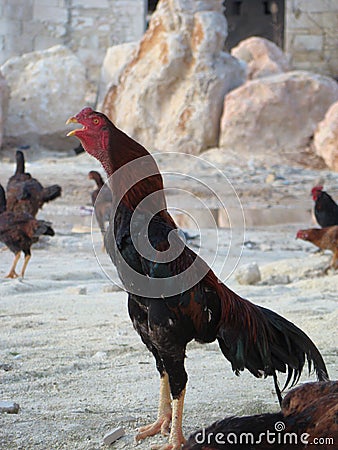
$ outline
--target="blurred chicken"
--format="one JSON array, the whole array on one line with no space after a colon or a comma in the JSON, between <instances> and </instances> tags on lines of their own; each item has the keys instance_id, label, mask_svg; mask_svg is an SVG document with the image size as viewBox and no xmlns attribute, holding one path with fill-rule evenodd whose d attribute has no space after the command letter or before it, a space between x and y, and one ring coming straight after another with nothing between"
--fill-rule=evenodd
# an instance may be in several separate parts
<instances>
[{"instance_id":1,"label":"blurred chicken","mask_svg":"<svg viewBox=\"0 0 338 450\"><path fill-rule=\"evenodd\" d=\"M108 221L109 219L112 207L112 194L110 189L107 184L105 184L103 179L99 172L95 171L90 171L88 174L89 179L95 180L97 188L91 193L92 206L93 204L96 219L100 228L103 238L105 233L105 221Z\"/></svg>"},{"instance_id":2,"label":"blurred chicken","mask_svg":"<svg viewBox=\"0 0 338 450\"><path fill-rule=\"evenodd\" d=\"M296 237L305 241L309 241L320 249L323 250L331 250L333 253L333 257L330 266L334 269L338 269L338 225L322 228L315 228L303 230L298 230Z\"/></svg>"},{"instance_id":3,"label":"blurred chicken","mask_svg":"<svg viewBox=\"0 0 338 450\"><path fill-rule=\"evenodd\" d=\"M338 206L332 198L327 192L323 191L323 186L315 186L311 191L312 197L315 203L314 208L314 212L316 219L318 223L321 227L327 227L331 226L338 225Z\"/></svg>"},{"instance_id":4,"label":"blurred chicken","mask_svg":"<svg viewBox=\"0 0 338 450\"><path fill-rule=\"evenodd\" d=\"M7 276L7 278L15 278L19 276L16 272L16 267L19 260L21 251L23 252L25 257L20 276L23 277L29 261L31 257L31 247L33 243L36 243L41 235L47 235L52 236L55 234L50 223L43 220L38 220L29 214L22 212L16 212L6 211L6 200L4 188L0 184L0 241L4 243L15 255L13 263Z\"/></svg>"},{"instance_id":5,"label":"blurred chicken","mask_svg":"<svg viewBox=\"0 0 338 450\"><path fill-rule=\"evenodd\" d=\"M43 207L44 203L51 201L61 196L61 187L56 184L44 188L38 180L34 178L28 173L25 172L25 162L23 152L17 150L16 155L16 170L13 176L8 180L7 189L7 210L15 212L25 212L35 217L39 209Z\"/></svg>"},{"instance_id":6,"label":"blurred chicken","mask_svg":"<svg viewBox=\"0 0 338 450\"><path fill-rule=\"evenodd\" d=\"M183 449L188 450L257 450L255 449L266 450L272 449L277 450L301 450L309 448L316 450L328 450L334 448L334 444L338 442L338 381L330 381L326 382L316 382L304 384L290 391L282 402L281 412L239 417L231 417L215 422L210 426L192 434Z\"/></svg>"}]
</instances>

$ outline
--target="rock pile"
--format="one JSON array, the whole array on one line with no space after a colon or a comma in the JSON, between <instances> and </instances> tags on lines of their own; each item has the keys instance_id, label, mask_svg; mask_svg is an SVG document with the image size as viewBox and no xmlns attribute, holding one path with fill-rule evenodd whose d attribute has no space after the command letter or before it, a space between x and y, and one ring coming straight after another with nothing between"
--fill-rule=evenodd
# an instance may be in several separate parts
<instances>
[{"instance_id":1,"label":"rock pile","mask_svg":"<svg viewBox=\"0 0 338 450\"><path fill-rule=\"evenodd\" d=\"M68 48L60 46L10 59L0 69L0 143L39 145L59 150L75 146L75 142L65 139L65 119L86 105L102 110L123 130L151 150L174 151L197 154L211 148L250 160L254 159L271 163L300 161L299 155L305 149L312 154L306 162L321 158L330 169L338 171L337 141L338 85L335 79L306 71L293 71L288 56L273 43L257 36L244 40L229 54L223 51L227 33L227 27L222 0L160 0L148 28L140 42L134 42L108 48L101 70L101 79L96 83L94 97L86 76L86 68Z\"/></svg>"},{"instance_id":2,"label":"rock pile","mask_svg":"<svg viewBox=\"0 0 338 450\"><path fill-rule=\"evenodd\" d=\"M242 84L246 78L243 64L222 50L227 33L226 23L221 1L192 1L172 0L159 2L157 9L153 15L148 29L119 78L118 83L110 88L103 104L103 111L120 127L151 150L181 151L196 154L218 144L219 125L222 112L224 95L232 89Z\"/></svg>"}]
</instances>

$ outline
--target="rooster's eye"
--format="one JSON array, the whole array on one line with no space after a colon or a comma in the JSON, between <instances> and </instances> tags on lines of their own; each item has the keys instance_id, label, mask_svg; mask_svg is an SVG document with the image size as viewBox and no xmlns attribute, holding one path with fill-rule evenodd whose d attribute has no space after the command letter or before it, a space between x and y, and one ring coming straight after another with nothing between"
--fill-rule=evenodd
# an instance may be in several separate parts
<instances>
[{"instance_id":1,"label":"rooster's eye","mask_svg":"<svg viewBox=\"0 0 338 450\"><path fill-rule=\"evenodd\" d=\"M93 122L95 125L99 123L99 119L98 118L94 118L93 121Z\"/></svg>"}]
</instances>

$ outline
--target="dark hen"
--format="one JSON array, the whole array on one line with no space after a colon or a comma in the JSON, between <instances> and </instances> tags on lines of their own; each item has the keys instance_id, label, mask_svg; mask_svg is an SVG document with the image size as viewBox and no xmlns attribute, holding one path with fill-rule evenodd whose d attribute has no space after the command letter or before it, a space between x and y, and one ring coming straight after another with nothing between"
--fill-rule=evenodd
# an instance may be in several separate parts
<instances>
[{"instance_id":1,"label":"dark hen","mask_svg":"<svg viewBox=\"0 0 338 450\"><path fill-rule=\"evenodd\" d=\"M176 224L167 210L162 178L156 163L147 150L116 127L104 114L86 108L68 121L84 125L68 134L78 137L86 151L101 162L109 178L113 197L113 211L105 237L105 246L127 291L129 315L142 340L154 357L160 376L160 395L158 417L155 422L140 429L135 439L140 440L158 433L168 433L171 422L169 444L162 446L163 450L180 449L185 440L182 431L183 406L187 379L184 363L187 343L194 339L205 343L217 340L223 354L231 363L233 371L238 374L246 368L256 377L272 376L279 400L282 396L277 380L277 372L287 373L286 386L295 384L299 379L306 361L313 366L319 380L328 380L325 364L319 351L307 335L295 325L272 311L256 305L242 298L222 283L204 261L178 238ZM169 257L171 250L175 256Z\"/></svg>"},{"instance_id":2,"label":"dark hen","mask_svg":"<svg viewBox=\"0 0 338 450\"><path fill-rule=\"evenodd\" d=\"M97 187L91 194L91 198L94 209L95 216L101 231L103 237L105 233L105 222L109 220L110 214L112 207L112 194L110 189L104 182L102 177L99 172L95 171L90 171L88 174L89 179L91 179L95 181Z\"/></svg>"},{"instance_id":3,"label":"dark hen","mask_svg":"<svg viewBox=\"0 0 338 450\"><path fill-rule=\"evenodd\" d=\"M54 232L50 223L43 220L38 220L29 214L22 212L16 212L6 211L6 200L4 188L0 184L0 241L4 243L15 255L13 263L7 276L7 278L15 278L19 275L16 272L16 267L20 258L21 250L24 254L24 261L20 276L24 277L25 272L30 258L31 258L31 246L38 241L41 235L46 235L53 236Z\"/></svg>"},{"instance_id":4,"label":"dark hen","mask_svg":"<svg viewBox=\"0 0 338 450\"><path fill-rule=\"evenodd\" d=\"M315 203L314 208L314 212L316 219L318 223L321 227L328 227L338 225L338 205L333 199L327 192L323 191L323 186L316 186L311 190L312 197Z\"/></svg>"},{"instance_id":5,"label":"dark hen","mask_svg":"<svg viewBox=\"0 0 338 450\"><path fill-rule=\"evenodd\" d=\"M282 402L282 408L281 412L239 417L229 417L214 423L208 427L197 431L191 435L183 449L188 450L267 450L271 449L278 450L304 450L310 448L316 450L326 450L333 449L338 440L338 382L334 381L307 383L290 391Z\"/></svg>"},{"instance_id":6,"label":"dark hen","mask_svg":"<svg viewBox=\"0 0 338 450\"><path fill-rule=\"evenodd\" d=\"M44 204L61 196L61 187L56 184L44 188L38 180L34 178L28 173L25 172L25 163L24 156L22 151L16 151L16 170L13 176L8 180L6 192L7 198L7 210L14 212L24 212L29 214L34 217L43 206Z\"/></svg>"}]
</instances>

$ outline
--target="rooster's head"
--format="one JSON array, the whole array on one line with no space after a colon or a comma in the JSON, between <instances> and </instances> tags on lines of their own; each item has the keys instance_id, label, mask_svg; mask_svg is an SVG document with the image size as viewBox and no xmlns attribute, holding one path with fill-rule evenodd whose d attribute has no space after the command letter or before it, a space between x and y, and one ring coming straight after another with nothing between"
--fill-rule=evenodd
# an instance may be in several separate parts
<instances>
[{"instance_id":1,"label":"rooster's head","mask_svg":"<svg viewBox=\"0 0 338 450\"><path fill-rule=\"evenodd\" d=\"M74 136L78 138L87 152L101 161L107 158L107 153L109 142L109 127L111 123L107 117L103 114L94 110L90 107L86 107L79 112L76 116L70 117L65 124L74 123L82 124L82 128L78 128L71 131L66 136Z\"/></svg>"},{"instance_id":2,"label":"rooster's head","mask_svg":"<svg viewBox=\"0 0 338 450\"><path fill-rule=\"evenodd\" d=\"M316 186L312 188L311 193L313 199L315 202L318 198L323 189L323 186Z\"/></svg>"}]
</instances>

